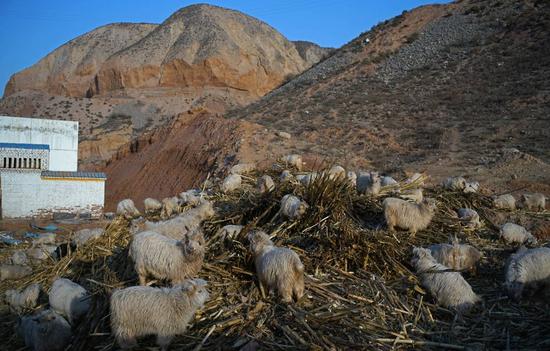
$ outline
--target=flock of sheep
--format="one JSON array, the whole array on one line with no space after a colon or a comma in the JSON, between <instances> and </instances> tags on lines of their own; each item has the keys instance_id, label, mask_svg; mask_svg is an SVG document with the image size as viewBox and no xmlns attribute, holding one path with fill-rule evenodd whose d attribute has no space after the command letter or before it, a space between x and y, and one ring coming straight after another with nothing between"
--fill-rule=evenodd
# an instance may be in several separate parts
<instances>
[{"instance_id":1,"label":"flock of sheep","mask_svg":"<svg viewBox=\"0 0 550 351\"><path fill-rule=\"evenodd\" d=\"M190 190L160 202L150 198L143 200L146 214L160 214L161 220L157 222L145 221L131 199L122 200L117 206L117 214L131 220L129 252L141 285L115 290L110 297L110 318L112 334L120 347L127 348L137 345L137 338L147 335L156 335L158 345L165 351L174 336L183 334L196 312L208 301L207 282L198 278L205 256L206 247L202 223L215 215L215 209L207 194L198 190ZM348 172L339 165L326 171L295 174L288 170L282 171L279 181L300 183L307 185L323 173L332 178L347 179L360 194L379 195L383 187L393 189L394 197L387 197L382 202L387 229L392 231L398 228L409 231L412 235L429 227L437 208L437 201L423 197L421 175L415 174L404 183L420 185L415 189L403 191L393 178L381 176L375 172ZM456 238L450 243L435 244L425 248L413 248L411 264L423 285L439 304L463 313L481 300L461 273L474 268L482 256L481 252L471 245L459 243ZM60 278L55 280L49 294L50 309L20 319L19 330L27 346L34 350L63 350L71 340L71 330L87 312L90 306L89 293L81 286L67 279ZM247 236L250 252L254 258L256 274L262 290L276 293L283 302L291 303L300 299L304 293L304 266L298 254L289 248L275 246L268 234L258 229L249 231ZM522 246L510 258L507 265L505 286L513 299L520 299L525 289L550 285L550 247L527 248ZM35 306L41 287L34 283L22 291L11 290L6 293L6 300L15 313ZM499 231L504 242L516 245L537 245L537 241L525 228L513 223L505 223ZM292 193L281 197L279 213L290 220L298 220L306 214L310 205ZM254 164L237 164L219 186L222 192L233 192L242 186L242 175L255 169ZM16 270L29 270L20 254L13 253L12 264L0 266L0 279L17 279L30 273L17 274ZM480 184L453 176L444 182L443 187L454 191L477 192ZM480 218L475 210L467 208L456 209L458 216L465 226L475 229L481 225ZM544 210L546 198L540 193L523 196L523 205L534 210ZM515 198L509 194L493 198L495 208L516 209ZM76 235L73 241L78 247L102 235L99 231L87 230ZM275 181L267 174L257 180L257 192L271 192L275 187ZM221 237L235 238L244 227L240 225L228 225L220 229ZM300 155L288 155L281 161L301 172L303 164ZM165 287L149 286L152 280ZM192 208L182 212L182 204Z\"/></svg>"}]
</instances>

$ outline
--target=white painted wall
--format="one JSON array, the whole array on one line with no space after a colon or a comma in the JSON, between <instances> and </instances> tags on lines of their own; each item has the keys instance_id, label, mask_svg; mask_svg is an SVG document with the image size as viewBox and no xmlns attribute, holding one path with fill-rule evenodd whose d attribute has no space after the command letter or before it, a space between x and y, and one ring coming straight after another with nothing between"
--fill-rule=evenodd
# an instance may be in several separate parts
<instances>
[{"instance_id":1,"label":"white painted wall","mask_svg":"<svg viewBox=\"0 0 550 351\"><path fill-rule=\"evenodd\" d=\"M31 118L0 116L0 142L17 143L42 144L50 145L49 170L56 171L77 171L78 157L78 122L74 121L66 121Z\"/></svg>"},{"instance_id":2,"label":"white painted wall","mask_svg":"<svg viewBox=\"0 0 550 351\"><path fill-rule=\"evenodd\" d=\"M56 212L93 212L96 216L102 211L104 204L104 190L105 184L104 180L85 181L81 180L56 180L42 179L39 171L1 171L2 211L3 218L15 218L36 216Z\"/></svg>"}]
</instances>

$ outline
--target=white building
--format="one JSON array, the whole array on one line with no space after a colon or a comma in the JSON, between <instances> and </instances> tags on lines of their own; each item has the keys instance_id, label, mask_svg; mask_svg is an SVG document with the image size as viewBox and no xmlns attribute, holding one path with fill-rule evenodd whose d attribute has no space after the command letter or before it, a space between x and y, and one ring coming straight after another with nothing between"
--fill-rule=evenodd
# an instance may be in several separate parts
<instances>
[{"instance_id":1,"label":"white building","mask_svg":"<svg viewBox=\"0 0 550 351\"><path fill-rule=\"evenodd\" d=\"M105 174L94 172L78 172L78 122L15 117L0 116L0 185L1 197L0 210L3 218L37 217L51 216L57 213L75 214L96 217L102 214L104 204Z\"/></svg>"}]
</instances>

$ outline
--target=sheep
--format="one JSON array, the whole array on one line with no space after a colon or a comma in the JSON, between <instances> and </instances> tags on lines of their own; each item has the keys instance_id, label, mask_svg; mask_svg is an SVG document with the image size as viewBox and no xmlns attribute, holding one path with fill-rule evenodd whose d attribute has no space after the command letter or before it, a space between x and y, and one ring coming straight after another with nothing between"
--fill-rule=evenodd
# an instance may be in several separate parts
<instances>
[{"instance_id":1,"label":"sheep","mask_svg":"<svg viewBox=\"0 0 550 351\"><path fill-rule=\"evenodd\" d=\"M424 248L415 247L413 250L413 258L411 263L419 276L421 284L437 301L442 306L453 309L460 313L467 311L482 299L475 294L471 287L459 272L448 272L448 267L436 261L429 250Z\"/></svg>"},{"instance_id":2,"label":"sheep","mask_svg":"<svg viewBox=\"0 0 550 351\"><path fill-rule=\"evenodd\" d=\"M495 208L500 209L515 210L516 208L516 201L513 195L509 194L506 194L494 197L493 198L493 205Z\"/></svg>"},{"instance_id":3,"label":"sheep","mask_svg":"<svg viewBox=\"0 0 550 351\"><path fill-rule=\"evenodd\" d=\"M159 201L153 198L147 198L143 200L144 204L144 210L145 214L150 215L155 214L161 211L162 207L162 203Z\"/></svg>"},{"instance_id":4,"label":"sheep","mask_svg":"<svg viewBox=\"0 0 550 351\"><path fill-rule=\"evenodd\" d=\"M218 232L222 239L228 238L233 239L237 237L240 233L244 227L241 225L227 225L223 227L218 231Z\"/></svg>"},{"instance_id":5,"label":"sheep","mask_svg":"<svg viewBox=\"0 0 550 351\"><path fill-rule=\"evenodd\" d=\"M281 161L287 165L295 167L298 171L301 171L303 167L304 163L302 159L301 155L293 154L289 155L282 157Z\"/></svg>"},{"instance_id":6,"label":"sheep","mask_svg":"<svg viewBox=\"0 0 550 351\"><path fill-rule=\"evenodd\" d=\"M73 325L86 315L90 307L90 295L82 286L66 278L58 278L53 283L49 295L49 302L50 306L54 311L67 318L70 324Z\"/></svg>"},{"instance_id":7,"label":"sheep","mask_svg":"<svg viewBox=\"0 0 550 351\"><path fill-rule=\"evenodd\" d=\"M456 211L460 220L464 223L465 223L466 227L474 229L481 227L481 223L479 215L475 210L468 208L461 208Z\"/></svg>"},{"instance_id":8,"label":"sheep","mask_svg":"<svg viewBox=\"0 0 550 351\"><path fill-rule=\"evenodd\" d=\"M179 213L180 209L180 201L178 197L167 197L162 200L162 207L160 216L162 219L166 219L170 218L173 214Z\"/></svg>"},{"instance_id":9,"label":"sheep","mask_svg":"<svg viewBox=\"0 0 550 351\"><path fill-rule=\"evenodd\" d=\"M398 196L406 200L413 201L411 202L417 203L421 203L423 200L423 193L422 189L410 189L412 190L407 190L403 192L401 192Z\"/></svg>"},{"instance_id":10,"label":"sheep","mask_svg":"<svg viewBox=\"0 0 550 351\"><path fill-rule=\"evenodd\" d=\"M267 234L259 230L249 233L248 238L250 245L250 250L254 257L256 271L261 287L269 292L276 290L281 298L283 302L290 303L294 298L298 300L304 295L304 267L298 255L290 249L275 246Z\"/></svg>"},{"instance_id":11,"label":"sheep","mask_svg":"<svg viewBox=\"0 0 550 351\"><path fill-rule=\"evenodd\" d=\"M346 176L350 184L354 187L358 186L357 185L357 175L356 173L352 171L348 171Z\"/></svg>"},{"instance_id":12,"label":"sheep","mask_svg":"<svg viewBox=\"0 0 550 351\"><path fill-rule=\"evenodd\" d=\"M181 241L166 237L155 232L150 231L146 231L135 235L130 245L129 251L129 255L133 260L135 269L139 277L140 285L146 285L148 275L158 279L166 279L170 281L174 284L182 283L185 279L195 276L200 270L202 266L205 252L204 239L201 232L196 232L190 233Z\"/></svg>"},{"instance_id":13,"label":"sheep","mask_svg":"<svg viewBox=\"0 0 550 351\"><path fill-rule=\"evenodd\" d=\"M262 193L270 192L274 190L275 186L275 184L272 178L268 175L263 175L262 177L258 178L257 183L257 187L259 192Z\"/></svg>"},{"instance_id":14,"label":"sheep","mask_svg":"<svg viewBox=\"0 0 550 351\"><path fill-rule=\"evenodd\" d=\"M31 258L33 260L37 260L39 261L48 259L53 258L53 259L57 258L56 253L57 246L53 245L43 245L36 248L31 248L27 250L27 256Z\"/></svg>"},{"instance_id":15,"label":"sheep","mask_svg":"<svg viewBox=\"0 0 550 351\"><path fill-rule=\"evenodd\" d=\"M443 183L443 187L448 190L459 191L463 191L465 188L467 183L465 178L461 177L448 177Z\"/></svg>"},{"instance_id":16,"label":"sheep","mask_svg":"<svg viewBox=\"0 0 550 351\"><path fill-rule=\"evenodd\" d=\"M280 178L279 178L281 182L291 181L295 178L289 170L283 170L283 171L280 176Z\"/></svg>"},{"instance_id":17,"label":"sheep","mask_svg":"<svg viewBox=\"0 0 550 351\"><path fill-rule=\"evenodd\" d=\"M532 211L544 211L546 207L546 198L544 194L539 193L536 193L532 194L523 194L522 197L522 203L523 207L528 209Z\"/></svg>"},{"instance_id":18,"label":"sheep","mask_svg":"<svg viewBox=\"0 0 550 351\"><path fill-rule=\"evenodd\" d=\"M381 179L377 172L359 172L359 175L357 177L356 185L358 193L363 194L377 195L380 191L381 185Z\"/></svg>"},{"instance_id":19,"label":"sheep","mask_svg":"<svg viewBox=\"0 0 550 351\"><path fill-rule=\"evenodd\" d=\"M177 240L181 240L189 232L198 230L202 222L203 221L215 215L215 211L211 202L205 200L201 200L201 204L198 206L187 211L172 219L156 223L147 221L144 225L144 230L156 232L170 238Z\"/></svg>"},{"instance_id":20,"label":"sheep","mask_svg":"<svg viewBox=\"0 0 550 351\"><path fill-rule=\"evenodd\" d=\"M180 201L182 205L189 205L196 206L200 204L205 194L201 190L195 189L191 189L186 191L179 194L181 201Z\"/></svg>"},{"instance_id":21,"label":"sheep","mask_svg":"<svg viewBox=\"0 0 550 351\"><path fill-rule=\"evenodd\" d=\"M140 216L141 215L137 208L136 209L134 202L130 199L127 199L120 201L117 206L117 209L116 214L125 218L129 220Z\"/></svg>"},{"instance_id":22,"label":"sheep","mask_svg":"<svg viewBox=\"0 0 550 351\"><path fill-rule=\"evenodd\" d=\"M346 172L344 168L338 165L335 165L328 170L329 178L332 179L342 179L346 178Z\"/></svg>"},{"instance_id":23,"label":"sheep","mask_svg":"<svg viewBox=\"0 0 550 351\"><path fill-rule=\"evenodd\" d=\"M398 183L395 179L389 176L383 176L381 179L381 185L384 186L390 186L397 185Z\"/></svg>"},{"instance_id":24,"label":"sheep","mask_svg":"<svg viewBox=\"0 0 550 351\"><path fill-rule=\"evenodd\" d=\"M14 251L11 257L11 264L16 265L27 265L29 262L29 260L26 253L22 250L18 250Z\"/></svg>"},{"instance_id":25,"label":"sheep","mask_svg":"<svg viewBox=\"0 0 550 351\"><path fill-rule=\"evenodd\" d=\"M537 239L529 232L523 227L519 225L512 223L504 223L500 228L499 234L502 239L508 244L525 244L525 243L534 245L537 244Z\"/></svg>"},{"instance_id":26,"label":"sheep","mask_svg":"<svg viewBox=\"0 0 550 351\"><path fill-rule=\"evenodd\" d=\"M242 181L242 177L238 174L232 174L228 176L224 179L224 180L221 187L222 192L227 193L229 193L236 190L241 187Z\"/></svg>"},{"instance_id":27,"label":"sheep","mask_svg":"<svg viewBox=\"0 0 550 351\"><path fill-rule=\"evenodd\" d=\"M37 303L40 293L40 284L35 283L28 286L20 292L12 289L5 292L5 300L10 307L10 310L16 313L20 313L25 309L31 309L36 307Z\"/></svg>"},{"instance_id":28,"label":"sheep","mask_svg":"<svg viewBox=\"0 0 550 351\"><path fill-rule=\"evenodd\" d=\"M75 233L72 241L74 245L78 246L82 246L90 241L100 238L104 233L106 231L102 228L94 228L92 229L82 229L76 232Z\"/></svg>"},{"instance_id":29,"label":"sheep","mask_svg":"<svg viewBox=\"0 0 550 351\"><path fill-rule=\"evenodd\" d=\"M249 173L255 170L257 166L253 163L241 163L234 165L230 170L231 175L232 174L239 175Z\"/></svg>"},{"instance_id":30,"label":"sheep","mask_svg":"<svg viewBox=\"0 0 550 351\"><path fill-rule=\"evenodd\" d=\"M147 335L156 335L157 344L162 350L166 350L174 336L183 334L199 308L202 308L209 297L206 287L207 283L201 279L195 279L186 281L179 285L169 288L160 288L140 286L134 286L114 291L110 299L110 315L111 329L118 345L122 348L130 348L138 345L136 338Z\"/></svg>"},{"instance_id":31,"label":"sheep","mask_svg":"<svg viewBox=\"0 0 550 351\"><path fill-rule=\"evenodd\" d=\"M33 247L39 245L44 245L55 244L56 239L56 235L53 233L43 233L45 234L40 234L37 238L33 240L32 245Z\"/></svg>"},{"instance_id":32,"label":"sheep","mask_svg":"<svg viewBox=\"0 0 550 351\"><path fill-rule=\"evenodd\" d=\"M411 235L415 235L417 231L426 229L431 221L437 207L435 200L428 198L424 199L420 204L414 204L398 198L386 198L383 203L385 220L386 219L388 230L393 231L395 226L411 231Z\"/></svg>"},{"instance_id":33,"label":"sheep","mask_svg":"<svg viewBox=\"0 0 550 351\"><path fill-rule=\"evenodd\" d=\"M29 266L1 264L0 267L0 281L9 280L15 280L20 279L29 275L32 273L32 269Z\"/></svg>"},{"instance_id":34,"label":"sheep","mask_svg":"<svg viewBox=\"0 0 550 351\"><path fill-rule=\"evenodd\" d=\"M451 269L461 271L473 269L482 256L482 253L474 247L466 244L459 244L456 239L452 244L435 244L428 247L434 259L436 259L438 263L442 264Z\"/></svg>"},{"instance_id":35,"label":"sheep","mask_svg":"<svg viewBox=\"0 0 550 351\"><path fill-rule=\"evenodd\" d=\"M424 183L424 175L420 173L415 173L405 180L405 184L408 184L415 183L419 186L422 186Z\"/></svg>"},{"instance_id":36,"label":"sheep","mask_svg":"<svg viewBox=\"0 0 550 351\"><path fill-rule=\"evenodd\" d=\"M309 206L305 201L301 201L298 197L288 194L281 199L281 203L280 212L285 216L292 220L300 218L308 210Z\"/></svg>"},{"instance_id":37,"label":"sheep","mask_svg":"<svg viewBox=\"0 0 550 351\"><path fill-rule=\"evenodd\" d=\"M31 350L36 351L62 351L66 349L70 342L72 337L71 327L67 321L61 316L51 310L43 310L37 314L23 317L19 322L17 328L17 332L24 340L25 345Z\"/></svg>"},{"instance_id":38,"label":"sheep","mask_svg":"<svg viewBox=\"0 0 550 351\"><path fill-rule=\"evenodd\" d=\"M480 186L479 182L475 182L466 182L465 186L463 190L464 193L477 193L479 190Z\"/></svg>"},{"instance_id":39,"label":"sheep","mask_svg":"<svg viewBox=\"0 0 550 351\"><path fill-rule=\"evenodd\" d=\"M517 301L521 299L525 289L529 288L534 291L543 286L550 287L550 248L546 247L528 249L521 247L516 253L512 255L508 261L506 271L505 286L511 298Z\"/></svg>"}]
</instances>

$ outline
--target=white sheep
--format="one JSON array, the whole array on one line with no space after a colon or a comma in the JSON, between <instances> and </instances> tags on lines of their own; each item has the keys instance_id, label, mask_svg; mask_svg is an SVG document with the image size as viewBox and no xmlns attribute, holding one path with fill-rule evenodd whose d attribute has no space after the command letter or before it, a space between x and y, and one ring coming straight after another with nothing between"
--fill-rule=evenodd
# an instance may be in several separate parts
<instances>
[{"instance_id":1,"label":"white sheep","mask_svg":"<svg viewBox=\"0 0 550 351\"><path fill-rule=\"evenodd\" d=\"M30 262L29 261L27 254L22 250L18 250L14 251L11 257L11 263L14 265L26 265Z\"/></svg>"},{"instance_id":2,"label":"white sheep","mask_svg":"<svg viewBox=\"0 0 550 351\"><path fill-rule=\"evenodd\" d=\"M377 195L380 191L381 187L381 179L377 172L359 172L356 183L357 192L361 194Z\"/></svg>"},{"instance_id":3,"label":"white sheep","mask_svg":"<svg viewBox=\"0 0 550 351\"><path fill-rule=\"evenodd\" d=\"M116 214L125 218L129 220L140 216L141 215L137 208L136 207L132 199L127 199L120 201L117 206L117 209Z\"/></svg>"},{"instance_id":4,"label":"white sheep","mask_svg":"<svg viewBox=\"0 0 550 351\"><path fill-rule=\"evenodd\" d=\"M428 249L415 247L413 250L413 258L411 263L420 279L421 285L428 290L431 295L436 299L439 304L445 307L453 309L460 313L467 311L482 299L475 294L471 287L459 272L448 272L449 268L444 265L437 262Z\"/></svg>"},{"instance_id":5,"label":"white sheep","mask_svg":"<svg viewBox=\"0 0 550 351\"><path fill-rule=\"evenodd\" d=\"M253 163L241 163L234 165L230 170L231 175L232 174L238 174L238 175L250 173L256 169L256 165Z\"/></svg>"},{"instance_id":6,"label":"white sheep","mask_svg":"<svg viewBox=\"0 0 550 351\"><path fill-rule=\"evenodd\" d=\"M292 220L297 219L304 215L307 210L309 206L305 201L301 201L298 197L290 194L286 194L281 200L280 213Z\"/></svg>"},{"instance_id":7,"label":"white sheep","mask_svg":"<svg viewBox=\"0 0 550 351\"><path fill-rule=\"evenodd\" d=\"M474 210L469 208L461 208L457 210L457 212L458 216L462 223L463 222L466 226L466 227L474 229L481 227L481 223L479 214Z\"/></svg>"},{"instance_id":8,"label":"white sheep","mask_svg":"<svg viewBox=\"0 0 550 351\"><path fill-rule=\"evenodd\" d=\"M329 178L332 179L342 179L346 178L346 170L342 167L338 165L335 165L328 170Z\"/></svg>"},{"instance_id":9,"label":"white sheep","mask_svg":"<svg viewBox=\"0 0 550 351\"><path fill-rule=\"evenodd\" d=\"M533 194L523 194L522 197L522 203L523 207L533 211L544 211L546 208L546 196L543 194L539 193L535 193Z\"/></svg>"},{"instance_id":10,"label":"white sheep","mask_svg":"<svg viewBox=\"0 0 550 351\"><path fill-rule=\"evenodd\" d=\"M505 194L503 195L497 196L493 198L493 205L495 208L500 209L515 210L516 208L516 201L513 195L509 194Z\"/></svg>"},{"instance_id":11,"label":"white sheep","mask_svg":"<svg viewBox=\"0 0 550 351\"><path fill-rule=\"evenodd\" d=\"M290 249L281 247L276 247L267 234L259 230L249 233L248 238L250 245L250 249L255 259L256 272L260 283L263 289L269 292L277 290L283 302L292 302L294 296L298 301L304 294L304 267L298 255Z\"/></svg>"},{"instance_id":12,"label":"white sheep","mask_svg":"<svg viewBox=\"0 0 550 351\"><path fill-rule=\"evenodd\" d=\"M200 205L187 211L182 213L178 216L169 220L157 222L152 222L146 221L144 225L144 230L156 232L172 239L179 240L183 239L188 232L198 231L203 221L210 218L215 215L215 211L211 202L202 199Z\"/></svg>"},{"instance_id":13,"label":"white sheep","mask_svg":"<svg viewBox=\"0 0 550 351\"><path fill-rule=\"evenodd\" d=\"M52 233L45 233L43 234L39 234L37 238L36 238L32 241L32 245L33 247L39 245L51 245L55 244L56 240L56 234Z\"/></svg>"},{"instance_id":14,"label":"white sheep","mask_svg":"<svg viewBox=\"0 0 550 351\"><path fill-rule=\"evenodd\" d=\"M181 200L181 204L184 205L189 205L196 206L200 204L206 194L200 190L198 189L191 189L180 193L179 196Z\"/></svg>"},{"instance_id":15,"label":"white sheep","mask_svg":"<svg viewBox=\"0 0 550 351\"><path fill-rule=\"evenodd\" d=\"M293 154L289 155L287 155L281 158L281 161L287 165L295 167L298 171L301 171L303 167L304 163L301 155Z\"/></svg>"},{"instance_id":16,"label":"white sheep","mask_svg":"<svg viewBox=\"0 0 550 351\"><path fill-rule=\"evenodd\" d=\"M15 280L20 279L29 275L32 273L32 269L28 266L16 265L2 264L0 267L0 281L9 280Z\"/></svg>"},{"instance_id":17,"label":"white sheep","mask_svg":"<svg viewBox=\"0 0 550 351\"><path fill-rule=\"evenodd\" d=\"M410 189L402 192L398 195L400 197L406 200L412 201L412 202L416 203L420 203L422 202L424 198L422 189Z\"/></svg>"},{"instance_id":18,"label":"white sheep","mask_svg":"<svg viewBox=\"0 0 550 351\"><path fill-rule=\"evenodd\" d=\"M119 346L124 349L137 346L137 338L146 335L156 335L157 344L162 350L166 350L174 336L183 335L198 309L202 307L209 297L206 287L206 283L203 279L186 280L183 284L168 288L160 288L141 286L135 286L113 291L110 301L110 318L112 332Z\"/></svg>"},{"instance_id":19,"label":"white sheep","mask_svg":"<svg viewBox=\"0 0 550 351\"><path fill-rule=\"evenodd\" d=\"M73 325L86 315L90 307L90 295L82 286L66 278L58 278L53 283L49 295L49 302L50 306L54 311L67 318L70 324Z\"/></svg>"},{"instance_id":20,"label":"white sheep","mask_svg":"<svg viewBox=\"0 0 550 351\"><path fill-rule=\"evenodd\" d=\"M27 250L27 256L31 258L33 260L37 260L39 261L49 259L53 259L57 258L56 252L57 248L57 246L53 245L42 245L40 246L35 248L31 248Z\"/></svg>"},{"instance_id":21,"label":"white sheep","mask_svg":"<svg viewBox=\"0 0 550 351\"><path fill-rule=\"evenodd\" d=\"M388 229L388 230L393 231L396 226L402 229L409 230L413 236L417 231L426 229L429 225L434 214L437 208L437 205L434 199L426 198L419 204L412 203L398 198L387 198L383 201L384 213Z\"/></svg>"},{"instance_id":22,"label":"white sheep","mask_svg":"<svg viewBox=\"0 0 550 351\"><path fill-rule=\"evenodd\" d=\"M66 349L70 342L72 337L71 327L67 321L61 316L51 310L43 310L37 314L30 316L25 316L18 322L17 331L19 336L23 338L26 347L34 351L62 351Z\"/></svg>"},{"instance_id":23,"label":"white sheep","mask_svg":"<svg viewBox=\"0 0 550 351\"><path fill-rule=\"evenodd\" d=\"M224 180L221 187L222 192L227 193L233 192L234 191L240 188L242 183L242 177L238 174L232 174L228 176L227 176Z\"/></svg>"},{"instance_id":24,"label":"white sheep","mask_svg":"<svg viewBox=\"0 0 550 351\"><path fill-rule=\"evenodd\" d=\"M274 190L275 188L275 184L272 178L268 175L263 175L262 177L258 178L257 183L257 187L259 192L262 193L270 192Z\"/></svg>"},{"instance_id":25,"label":"white sheep","mask_svg":"<svg viewBox=\"0 0 550 351\"><path fill-rule=\"evenodd\" d=\"M283 170L279 178L281 182L284 182L291 181L295 178L289 170Z\"/></svg>"},{"instance_id":26,"label":"white sheep","mask_svg":"<svg viewBox=\"0 0 550 351\"><path fill-rule=\"evenodd\" d=\"M357 175L356 173L352 171L348 171L346 176L350 184L354 187L358 186L357 185Z\"/></svg>"},{"instance_id":27,"label":"white sheep","mask_svg":"<svg viewBox=\"0 0 550 351\"><path fill-rule=\"evenodd\" d=\"M144 210L145 214L150 215L155 214L160 212L162 208L162 203L159 201L153 198L147 198L143 200L144 204Z\"/></svg>"},{"instance_id":28,"label":"white sheep","mask_svg":"<svg viewBox=\"0 0 550 351\"><path fill-rule=\"evenodd\" d=\"M467 183L465 178L461 177L448 177L443 183L443 187L446 189L456 191L463 191L465 188Z\"/></svg>"},{"instance_id":29,"label":"white sheep","mask_svg":"<svg viewBox=\"0 0 550 351\"><path fill-rule=\"evenodd\" d=\"M10 310L16 313L19 313L25 309L31 309L36 307L40 292L40 284L35 283L28 286L20 292L16 290L12 289L5 292L5 299L6 303L10 306Z\"/></svg>"},{"instance_id":30,"label":"white sheep","mask_svg":"<svg viewBox=\"0 0 550 351\"><path fill-rule=\"evenodd\" d=\"M99 238L104 234L105 230L102 228L92 228L94 229L85 228L75 232L72 242L77 246L82 246L90 241L95 240Z\"/></svg>"},{"instance_id":31,"label":"white sheep","mask_svg":"<svg viewBox=\"0 0 550 351\"><path fill-rule=\"evenodd\" d=\"M522 247L516 253L512 255L508 261L506 271L506 280L505 285L510 296L515 300L520 300L526 287L534 291L543 286L550 287L550 248L545 247L530 249Z\"/></svg>"},{"instance_id":32,"label":"white sheep","mask_svg":"<svg viewBox=\"0 0 550 351\"><path fill-rule=\"evenodd\" d=\"M499 232L500 236L506 243L511 244L525 244L525 243L534 245L537 244L537 239L529 232L522 226L512 223L504 223L500 228Z\"/></svg>"},{"instance_id":33,"label":"white sheep","mask_svg":"<svg viewBox=\"0 0 550 351\"><path fill-rule=\"evenodd\" d=\"M473 182L466 182L465 186L463 190L464 193L476 193L479 191L480 187L480 186L479 182L475 182L475 181Z\"/></svg>"},{"instance_id":34,"label":"white sheep","mask_svg":"<svg viewBox=\"0 0 550 351\"><path fill-rule=\"evenodd\" d=\"M163 199L162 202L162 207L160 216L162 219L166 219L170 218L173 214L176 214L180 212L180 200L179 198L174 196L175 197L168 197Z\"/></svg>"},{"instance_id":35,"label":"white sheep","mask_svg":"<svg viewBox=\"0 0 550 351\"><path fill-rule=\"evenodd\" d=\"M390 186L397 185L398 183L395 179L390 176L383 176L381 179L381 185L384 186Z\"/></svg>"},{"instance_id":36,"label":"white sheep","mask_svg":"<svg viewBox=\"0 0 550 351\"><path fill-rule=\"evenodd\" d=\"M222 239L223 239L227 238L232 239L236 238L240 233L244 227L245 226L239 225L226 225L219 230L218 233Z\"/></svg>"},{"instance_id":37,"label":"white sheep","mask_svg":"<svg viewBox=\"0 0 550 351\"><path fill-rule=\"evenodd\" d=\"M457 239L451 244L435 244L428 247L432 256L436 259L438 263L442 264L451 269L461 271L473 269L482 256L482 253L474 247L467 244L459 244Z\"/></svg>"},{"instance_id":38,"label":"white sheep","mask_svg":"<svg viewBox=\"0 0 550 351\"><path fill-rule=\"evenodd\" d=\"M170 281L174 284L182 283L185 279L193 277L200 271L203 263L205 251L204 242L204 238L200 232L196 232L190 233L181 241L169 238L155 232L149 231L145 231L135 235L129 247L129 255L133 260L135 269L139 277L140 285L147 285L147 277L151 276L157 279L165 279Z\"/></svg>"}]
</instances>

